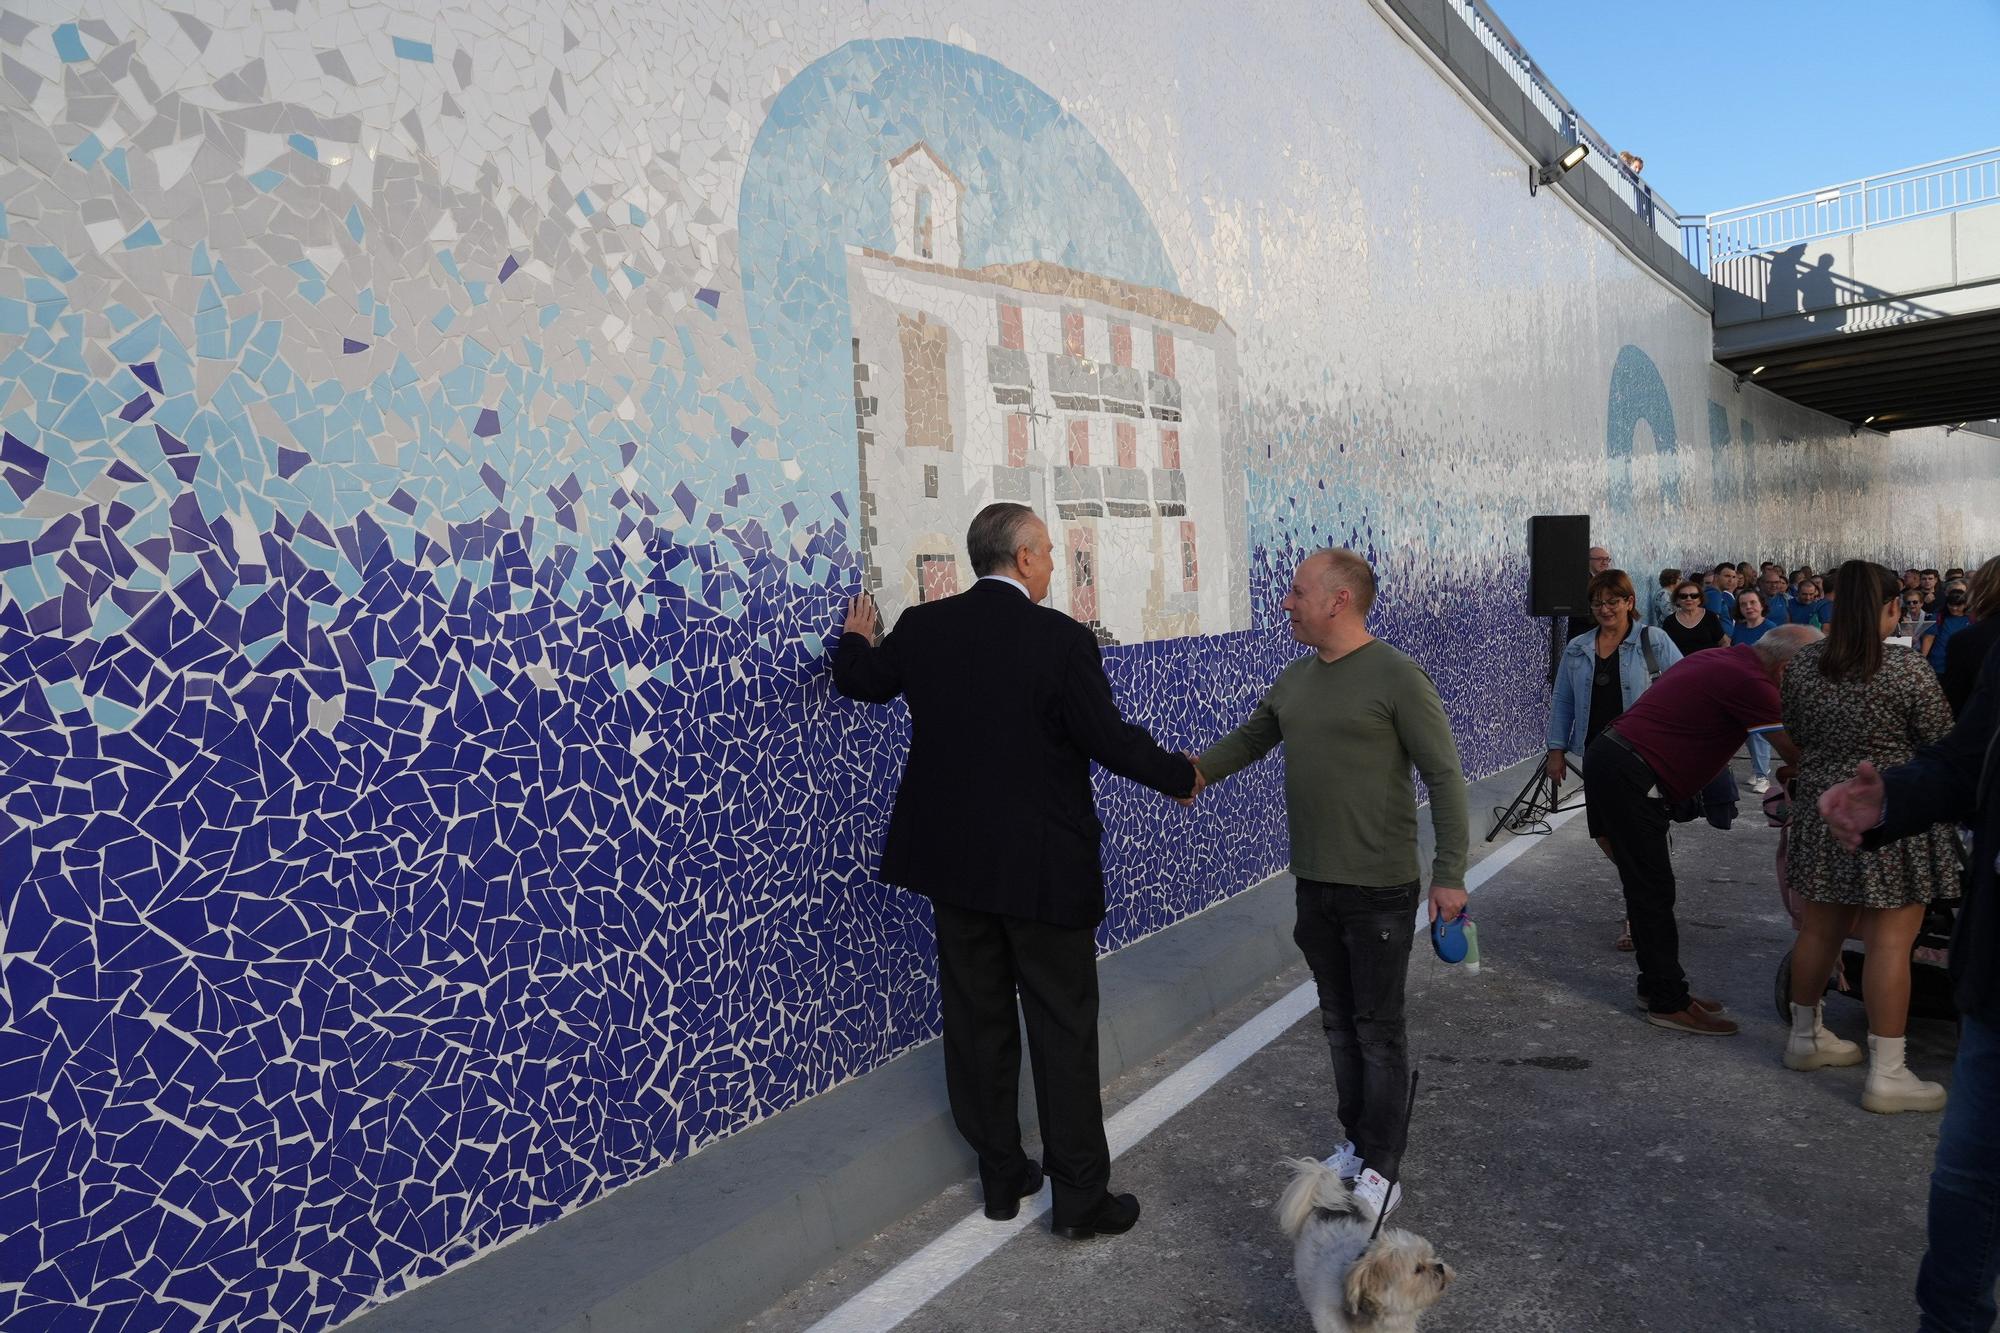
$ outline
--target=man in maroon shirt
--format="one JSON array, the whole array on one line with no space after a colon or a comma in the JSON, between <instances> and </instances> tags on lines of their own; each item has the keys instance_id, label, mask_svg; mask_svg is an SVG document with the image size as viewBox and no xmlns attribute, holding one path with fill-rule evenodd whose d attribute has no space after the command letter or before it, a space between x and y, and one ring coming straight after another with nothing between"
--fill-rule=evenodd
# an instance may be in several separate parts
<instances>
[{"instance_id":1,"label":"man in maroon shirt","mask_svg":"<svg viewBox=\"0 0 2000 1333\"><path fill-rule=\"evenodd\" d=\"M1798 750L1782 730L1779 684L1792 656L1821 633L1807 626L1781 626L1754 643L1692 654L1668 670L1589 746L1583 763L1586 798L1607 838L1624 893L1648 1021L1656 1026L1705 1035L1730 1035L1738 1030L1717 1002L1692 996L1679 960L1674 878L1668 847L1668 803L1691 799L1722 771L1750 733L1760 733L1789 764L1798 761Z\"/></svg>"}]
</instances>

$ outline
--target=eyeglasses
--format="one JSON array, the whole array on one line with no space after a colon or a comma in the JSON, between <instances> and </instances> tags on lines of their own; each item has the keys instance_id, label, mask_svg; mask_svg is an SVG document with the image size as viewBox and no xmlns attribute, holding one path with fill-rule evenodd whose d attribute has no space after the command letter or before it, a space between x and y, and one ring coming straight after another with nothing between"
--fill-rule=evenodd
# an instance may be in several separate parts
<instances>
[{"instance_id":1,"label":"eyeglasses","mask_svg":"<svg viewBox=\"0 0 2000 1333\"><path fill-rule=\"evenodd\" d=\"M1699 602L1701 599L1701 595L1697 593L1690 593L1686 594L1677 594L1673 600L1684 601Z\"/></svg>"},{"instance_id":2,"label":"eyeglasses","mask_svg":"<svg viewBox=\"0 0 2000 1333\"><path fill-rule=\"evenodd\" d=\"M1618 598L1610 600L1591 601L1589 605L1591 610L1614 609L1624 604L1629 599Z\"/></svg>"}]
</instances>

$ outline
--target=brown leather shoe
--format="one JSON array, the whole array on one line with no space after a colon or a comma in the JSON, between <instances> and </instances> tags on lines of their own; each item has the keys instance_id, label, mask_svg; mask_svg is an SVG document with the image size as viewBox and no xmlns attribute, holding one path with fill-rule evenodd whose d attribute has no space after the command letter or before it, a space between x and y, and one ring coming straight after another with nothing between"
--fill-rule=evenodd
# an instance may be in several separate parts
<instances>
[{"instance_id":1,"label":"brown leather shoe","mask_svg":"<svg viewBox=\"0 0 2000 1333\"><path fill-rule=\"evenodd\" d=\"M1645 1019L1648 1023L1660 1027L1700 1035L1734 1035L1740 1030L1734 1021L1692 1003L1682 1011L1667 1014L1648 1012Z\"/></svg>"},{"instance_id":2,"label":"brown leather shoe","mask_svg":"<svg viewBox=\"0 0 2000 1333\"><path fill-rule=\"evenodd\" d=\"M1726 1007L1721 1001L1690 994L1690 1006L1701 1009L1711 1014L1722 1014ZM1635 1007L1642 1011L1648 1011L1648 1004L1644 996L1635 996Z\"/></svg>"}]
</instances>

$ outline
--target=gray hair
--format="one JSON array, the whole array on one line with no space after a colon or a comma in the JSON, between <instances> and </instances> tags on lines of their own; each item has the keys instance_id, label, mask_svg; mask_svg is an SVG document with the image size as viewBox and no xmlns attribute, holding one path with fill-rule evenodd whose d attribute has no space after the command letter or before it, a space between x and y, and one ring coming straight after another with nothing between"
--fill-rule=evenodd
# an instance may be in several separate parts
<instances>
[{"instance_id":1,"label":"gray hair","mask_svg":"<svg viewBox=\"0 0 2000 1333\"><path fill-rule=\"evenodd\" d=\"M1787 662L1806 646L1822 638L1821 630L1810 626L1788 624L1774 628L1764 635L1753 645L1753 649L1764 664L1774 668Z\"/></svg>"},{"instance_id":2,"label":"gray hair","mask_svg":"<svg viewBox=\"0 0 2000 1333\"><path fill-rule=\"evenodd\" d=\"M1014 566L1016 553L1029 542L1033 525L1039 521L1033 509L1017 503L997 502L985 506L972 520L967 533L967 544L970 563L976 577L1004 571Z\"/></svg>"}]
</instances>

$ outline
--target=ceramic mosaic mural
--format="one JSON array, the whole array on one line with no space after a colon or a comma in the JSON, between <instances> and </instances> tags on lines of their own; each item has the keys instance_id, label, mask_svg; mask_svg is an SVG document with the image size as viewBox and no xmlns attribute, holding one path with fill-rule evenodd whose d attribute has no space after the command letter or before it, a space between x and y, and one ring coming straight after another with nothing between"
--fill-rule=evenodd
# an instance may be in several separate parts
<instances>
[{"instance_id":1,"label":"ceramic mosaic mural","mask_svg":"<svg viewBox=\"0 0 2000 1333\"><path fill-rule=\"evenodd\" d=\"M1366 550L1384 577L1376 629L1426 662L1450 706L1469 770L1490 773L1539 746L1544 630L1522 613L1527 515L1588 511L1627 564L1878 549L1942 564L2000 545L1991 455L1938 435L1859 440L1713 370L1705 319L1573 214L1517 188L1518 160L1368 4L1246 7L1164 26L1150 7L879 3L865 7L340 3L36 3L0 11L0 1324L9 1329L323 1328L886 1059L936 1031L927 909L869 876L906 738L903 715L834 698L824 657L844 597L865 586L891 610L965 586L963 524L988 499L1025 498L1053 520L1062 550L1054 603L1097 628L1120 703L1167 745L1199 746L1243 717L1292 651L1274 605L1300 553L1330 541ZM1101 780L1113 905L1099 940L1115 949L1257 881L1286 861L1275 768L1265 764L1182 810L1116 779Z\"/></svg>"}]
</instances>

